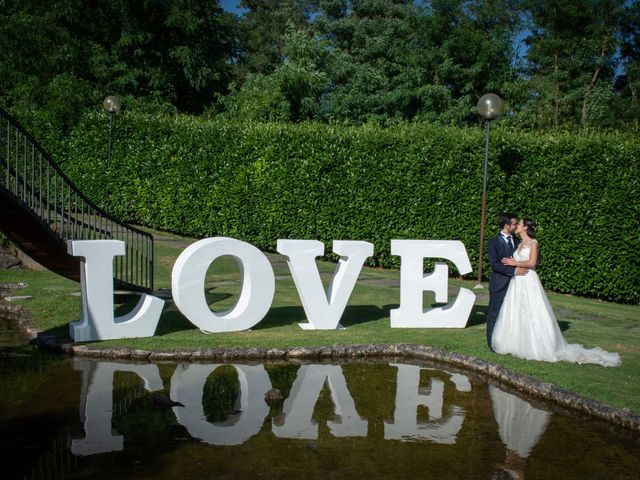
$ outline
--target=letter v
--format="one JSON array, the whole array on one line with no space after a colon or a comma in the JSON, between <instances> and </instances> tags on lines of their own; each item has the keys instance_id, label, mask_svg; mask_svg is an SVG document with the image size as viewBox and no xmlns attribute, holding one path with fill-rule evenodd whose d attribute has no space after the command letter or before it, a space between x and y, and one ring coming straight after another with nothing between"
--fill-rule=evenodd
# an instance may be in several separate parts
<instances>
[{"instance_id":1,"label":"letter v","mask_svg":"<svg viewBox=\"0 0 640 480\"><path fill-rule=\"evenodd\" d=\"M333 252L341 256L331 282L325 294L315 258L324 255L324 244L316 240L277 240L277 251L287 257L287 261L306 315L309 323L300 323L300 327L306 330L317 329L334 329L342 327L339 322L366 258L370 257L373 253L373 244L362 241L333 241Z\"/></svg>"}]
</instances>

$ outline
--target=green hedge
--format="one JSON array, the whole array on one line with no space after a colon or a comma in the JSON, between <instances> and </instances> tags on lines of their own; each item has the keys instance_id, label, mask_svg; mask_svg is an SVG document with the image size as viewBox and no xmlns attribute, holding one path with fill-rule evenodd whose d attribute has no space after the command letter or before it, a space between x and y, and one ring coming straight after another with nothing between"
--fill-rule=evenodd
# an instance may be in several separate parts
<instances>
[{"instance_id":1,"label":"green hedge","mask_svg":"<svg viewBox=\"0 0 640 480\"><path fill-rule=\"evenodd\" d=\"M130 113L121 113L114 118L113 153L109 171L109 204L114 214L130 222L193 236L231 236L274 252L278 238L320 239L330 249L331 239L369 240L376 247L372 266L397 266L398 258L390 256L390 239L459 239L466 245L473 267L477 268L485 130L416 125L347 127L318 124L241 124L183 116L161 117ZM640 141L628 135L598 132L575 134L534 134L505 130L497 122L492 131L488 191L487 237L496 233L498 212L508 210L534 218L538 222L542 256L539 272L547 289L635 304L640 303L640 270L638 262L640 216L639 187ZM35 135L52 152L69 176L92 198L105 201L108 120L105 113L88 114L64 140L32 116L27 120Z\"/></svg>"}]
</instances>

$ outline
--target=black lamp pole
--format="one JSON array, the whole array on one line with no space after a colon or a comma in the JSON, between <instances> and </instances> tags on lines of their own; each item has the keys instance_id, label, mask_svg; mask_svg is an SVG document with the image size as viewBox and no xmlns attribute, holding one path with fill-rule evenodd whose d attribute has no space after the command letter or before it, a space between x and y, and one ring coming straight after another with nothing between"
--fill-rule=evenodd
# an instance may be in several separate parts
<instances>
[{"instance_id":1,"label":"black lamp pole","mask_svg":"<svg viewBox=\"0 0 640 480\"><path fill-rule=\"evenodd\" d=\"M479 100L477 106L478 113L485 119L486 129L484 164L482 199L482 205L480 231L479 256L478 275L476 288L482 288L481 279L482 281L484 239L484 230L486 215L487 184L488 170L489 147L490 139L490 127L491 121L497 118L502 113L503 107L503 102L501 98L493 93L489 93L482 96Z\"/></svg>"}]
</instances>

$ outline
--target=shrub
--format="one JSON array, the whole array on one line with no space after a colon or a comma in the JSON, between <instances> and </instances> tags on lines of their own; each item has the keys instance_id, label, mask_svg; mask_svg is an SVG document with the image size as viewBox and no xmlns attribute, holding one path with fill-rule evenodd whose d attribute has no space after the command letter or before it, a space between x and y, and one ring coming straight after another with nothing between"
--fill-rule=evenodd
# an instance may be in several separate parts
<instances>
[{"instance_id":1,"label":"shrub","mask_svg":"<svg viewBox=\"0 0 640 480\"><path fill-rule=\"evenodd\" d=\"M66 171L91 198L103 199L108 187L110 209L126 221L193 236L231 236L251 243L262 249L274 251L278 238L319 239L330 249L332 239L355 239L373 242L376 251L371 266L396 267L399 259L390 255L390 239L459 239L466 245L473 267L477 268L485 133L480 129L462 129L423 124L403 124L385 128L373 125L358 127L325 124L233 123L219 119L206 120L187 116L156 116L127 112L118 114L114 120L113 156L107 173L105 164L108 120L104 112L88 114L62 142L44 127L35 125ZM492 130L488 187L486 238L496 233L497 214L505 210L536 219L543 258L539 272L547 289L629 303L640 303L640 270L637 259L640 204L638 196L640 141L624 134L602 132L539 134L510 131L497 125Z\"/></svg>"}]
</instances>

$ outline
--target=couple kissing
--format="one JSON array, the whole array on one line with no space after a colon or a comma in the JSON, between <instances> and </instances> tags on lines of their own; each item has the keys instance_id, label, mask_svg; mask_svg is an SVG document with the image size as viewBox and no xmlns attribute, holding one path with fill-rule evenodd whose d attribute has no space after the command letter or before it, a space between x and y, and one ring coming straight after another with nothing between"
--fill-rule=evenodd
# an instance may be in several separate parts
<instances>
[{"instance_id":1,"label":"couple kissing","mask_svg":"<svg viewBox=\"0 0 640 480\"><path fill-rule=\"evenodd\" d=\"M503 354L510 354L525 359L551 362L566 361L577 363L591 363L607 366L616 366L620 364L620 358L618 353L607 352L597 347L588 349L578 344L569 344L562 335L553 311L536 271L539 260L539 245L536 235L537 224L529 218L518 219L513 213L502 213L498 220L500 233L488 241L488 256L492 271L489 278L489 309L487 319L487 341L490 351Z\"/></svg>"}]
</instances>

